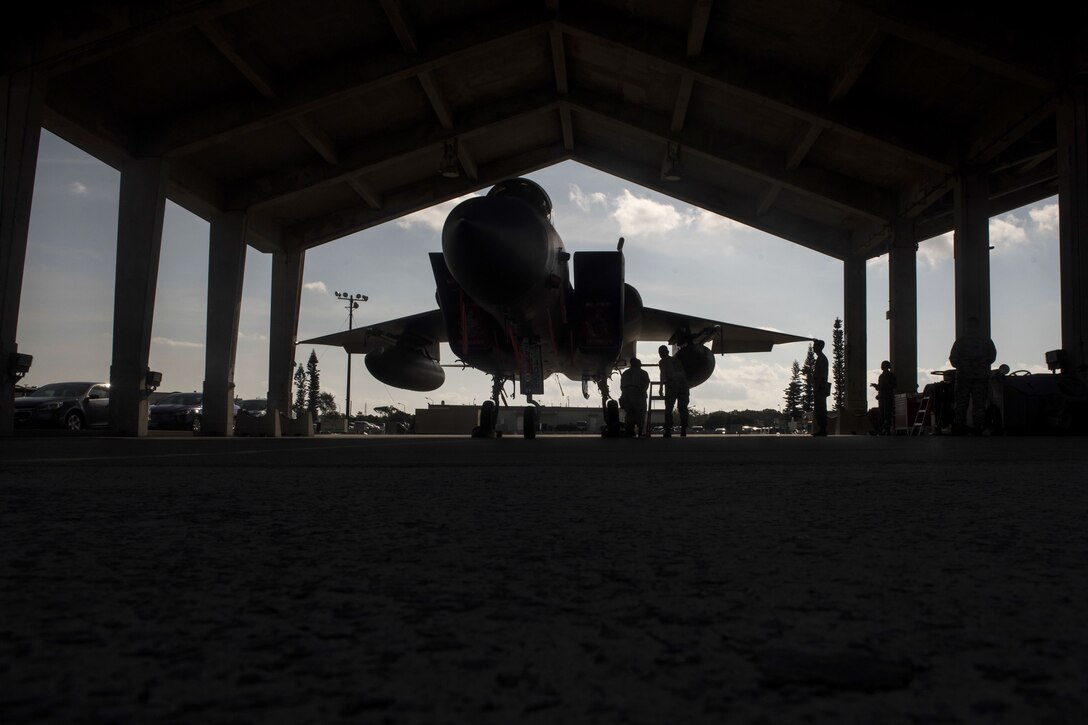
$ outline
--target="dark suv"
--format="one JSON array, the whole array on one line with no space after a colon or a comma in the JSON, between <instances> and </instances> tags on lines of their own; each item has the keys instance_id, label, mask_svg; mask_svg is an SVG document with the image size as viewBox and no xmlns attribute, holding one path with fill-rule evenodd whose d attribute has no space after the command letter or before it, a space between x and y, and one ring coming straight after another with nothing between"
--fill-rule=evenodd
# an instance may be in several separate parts
<instances>
[{"instance_id":1,"label":"dark suv","mask_svg":"<svg viewBox=\"0 0 1088 725\"><path fill-rule=\"evenodd\" d=\"M110 383L94 382L64 382L41 386L29 394L14 401L16 427L57 427L77 432L85 428L109 425L109 407Z\"/></svg>"},{"instance_id":2,"label":"dark suv","mask_svg":"<svg viewBox=\"0 0 1088 725\"><path fill-rule=\"evenodd\" d=\"M236 406L236 414L247 414L256 417L261 417L265 416L268 403L267 399L243 399Z\"/></svg>"},{"instance_id":3,"label":"dark suv","mask_svg":"<svg viewBox=\"0 0 1088 725\"><path fill-rule=\"evenodd\" d=\"M154 404L149 406L148 415L148 425L149 429L191 430L198 433L201 429L203 393L198 392L190 393L172 393L161 398Z\"/></svg>"}]
</instances>

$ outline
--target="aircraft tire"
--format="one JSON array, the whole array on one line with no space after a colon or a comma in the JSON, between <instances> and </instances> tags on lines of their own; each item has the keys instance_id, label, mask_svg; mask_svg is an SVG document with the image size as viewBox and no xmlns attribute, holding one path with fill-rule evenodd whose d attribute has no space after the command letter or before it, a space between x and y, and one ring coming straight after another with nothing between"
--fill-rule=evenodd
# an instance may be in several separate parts
<instances>
[{"instance_id":1,"label":"aircraft tire","mask_svg":"<svg viewBox=\"0 0 1088 725\"><path fill-rule=\"evenodd\" d=\"M494 401L489 400L482 403L480 414L480 426L481 432L488 437L494 431L497 417L497 411Z\"/></svg>"},{"instance_id":2,"label":"aircraft tire","mask_svg":"<svg viewBox=\"0 0 1088 725\"><path fill-rule=\"evenodd\" d=\"M619 408L618 403L614 400L609 400L606 405L605 413L606 435L612 437L621 435L621 426L619 416Z\"/></svg>"}]
</instances>

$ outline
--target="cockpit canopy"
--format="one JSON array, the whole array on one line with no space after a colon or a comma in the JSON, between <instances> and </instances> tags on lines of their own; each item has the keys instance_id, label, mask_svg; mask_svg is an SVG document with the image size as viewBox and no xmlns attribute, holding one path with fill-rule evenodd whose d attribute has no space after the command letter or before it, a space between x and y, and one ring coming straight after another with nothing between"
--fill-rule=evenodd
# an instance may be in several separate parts
<instances>
[{"instance_id":1,"label":"cockpit canopy","mask_svg":"<svg viewBox=\"0 0 1088 725\"><path fill-rule=\"evenodd\" d=\"M552 203L548 195L541 186L532 181L522 178L513 178L498 183L488 192L487 197L504 196L518 198L527 203L550 221L552 217Z\"/></svg>"}]
</instances>

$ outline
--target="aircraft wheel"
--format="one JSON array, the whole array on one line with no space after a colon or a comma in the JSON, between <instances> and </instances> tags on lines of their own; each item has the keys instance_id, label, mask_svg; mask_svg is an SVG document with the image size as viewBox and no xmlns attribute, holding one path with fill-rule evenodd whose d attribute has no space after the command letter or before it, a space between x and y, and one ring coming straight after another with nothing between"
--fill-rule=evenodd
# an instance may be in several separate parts
<instances>
[{"instance_id":1,"label":"aircraft wheel","mask_svg":"<svg viewBox=\"0 0 1088 725\"><path fill-rule=\"evenodd\" d=\"M493 435L497 418L497 411L494 401L488 400L483 403L480 410L480 421L478 426L481 437L490 437Z\"/></svg>"},{"instance_id":2,"label":"aircraft wheel","mask_svg":"<svg viewBox=\"0 0 1088 725\"><path fill-rule=\"evenodd\" d=\"M525 439L535 439L538 426L538 412L536 406L526 406L523 421L523 434Z\"/></svg>"}]
</instances>

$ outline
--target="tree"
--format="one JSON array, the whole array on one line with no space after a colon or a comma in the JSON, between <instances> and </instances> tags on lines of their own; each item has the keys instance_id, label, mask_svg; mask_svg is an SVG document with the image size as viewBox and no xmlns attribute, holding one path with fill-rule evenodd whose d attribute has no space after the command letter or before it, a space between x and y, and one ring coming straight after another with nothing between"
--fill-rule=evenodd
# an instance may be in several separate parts
<instances>
[{"instance_id":1,"label":"tree","mask_svg":"<svg viewBox=\"0 0 1088 725\"><path fill-rule=\"evenodd\" d=\"M332 394L328 392L321 392L318 397L317 406L321 415L326 416L332 415L337 413L337 405Z\"/></svg>"},{"instance_id":2,"label":"tree","mask_svg":"<svg viewBox=\"0 0 1088 725\"><path fill-rule=\"evenodd\" d=\"M302 415L306 409L306 380L305 371L302 364L300 363L294 375L295 394L293 410L297 417Z\"/></svg>"},{"instance_id":3,"label":"tree","mask_svg":"<svg viewBox=\"0 0 1088 725\"><path fill-rule=\"evenodd\" d=\"M729 414L723 411L716 411L709 414L704 422L705 427L710 430L715 430L719 428L727 428L729 424Z\"/></svg>"},{"instance_id":4,"label":"tree","mask_svg":"<svg viewBox=\"0 0 1088 725\"><path fill-rule=\"evenodd\" d=\"M785 396L785 406L783 410L783 414L788 420L795 421L800 420L803 414L802 407L802 395L801 372L800 363L794 359L791 369L791 379L784 392Z\"/></svg>"},{"instance_id":5,"label":"tree","mask_svg":"<svg viewBox=\"0 0 1088 725\"><path fill-rule=\"evenodd\" d=\"M773 409L753 410L747 409L728 412L719 410L708 414L704 425L709 431L734 426L750 425L762 428L771 428L778 427L783 412Z\"/></svg>"},{"instance_id":6,"label":"tree","mask_svg":"<svg viewBox=\"0 0 1088 725\"><path fill-rule=\"evenodd\" d=\"M843 324L841 318L837 317L834 322L832 339L833 359L832 375L834 387L833 396L833 411L845 410L846 387L845 372L845 353Z\"/></svg>"},{"instance_id":7,"label":"tree","mask_svg":"<svg viewBox=\"0 0 1088 725\"><path fill-rule=\"evenodd\" d=\"M814 396L815 392L812 385L811 373L814 369L816 361L816 356L814 348L810 343L803 369L805 374L802 379L802 399L801 408L804 413L811 413L814 409Z\"/></svg>"},{"instance_id":8,"label":"tree","mask_svg":"<svg viewBox=\"0 0 1088 725\"><path fill-rule=\"evenodd\" d=\"M306 366L307 394L306 407L316 419L319 412L320 389L319 378L320 374L317 366L318 360L316 353L312 350Z\"/></svg>"}]
</instances>

